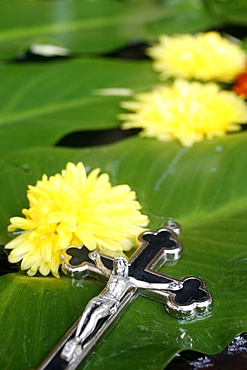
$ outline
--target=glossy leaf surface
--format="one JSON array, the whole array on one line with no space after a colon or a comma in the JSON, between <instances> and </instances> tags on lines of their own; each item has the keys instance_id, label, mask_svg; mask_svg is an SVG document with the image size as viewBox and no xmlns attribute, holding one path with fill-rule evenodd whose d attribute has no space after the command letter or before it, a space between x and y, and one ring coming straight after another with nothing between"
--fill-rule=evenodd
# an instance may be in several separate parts
<instances>
[{"instance_id":1,"label":"glossy leaf surface","mask_svg":"<svg viewBox=\"0 0 247 370\"><path fill-rule=\"evenodd\" d=\"M10 216L19 215L22 208L27 205L25 194L28 184L34 184L44 172L50 175L61 171L67 161L79 162L81 159L88 168L100 167L111 175L112 184L127 183L136 191L144 212L150 216L150 229L160 227L170 217L181 222L183 229L181 237L184 246L183 255L175 266L163 266L161 271L177 277L192 275L201 276L206 282L214 297L214 307L211 315L203 320L179 321L169 316L161 304L141 297L137 299L83 369L106 369L113 367L121 370L126 368L126 356L129 368L150 369L163 369L177 352L187 348L208 353L216 353L226 346L236 334L247 329L246 300L247 277L246 272L246 228L247 206L246 175L247 162L246 143L247 134L243 133L229 136L223 139L198 144L190 149L185 149L176 143L163 143L148 139L132 138L107 147L81 150L47 149L35 149L18 151L7 155L2 155L0 176L2 187L0 197L1 211L1 242L5 243L9 238L5 231ZM45 355L54 345L59 337L65 332L91 296L98 293L103 287L101 283L87 280L80 286L75 286L66 276L59 280L48 278L28 278L22 275L11 274L1 277L1 312L5 312L1 324L1 332L5 332L11 324L13 342L6 341L2 336L0 347L3 355L6 370L13 367L16 362L24 365L18 369L35 368ZM15 347L15 357L11 356ZM37 302L31 300L37 296ZM27 329L34 326L33 330Z\"/></svg>"},{"instance_id":2,"label":"glossy leaf surface","mask_svg":"<svg viewBox=\"0 0 247 370\"><path fill-rule=\"evenodd\" d=\"M213 15L217 16L223 20L227 23L237 24L245 26L247 23L247 17L246 19L247 11L247 5L245 0L233 1L235 0L204 0L204 4L207 10Z\"/></svg>"},{"instance_id":3,"label":"glossy leaf surface","mask_svg":"<svg viewBox=\"0 0 247 370\"><path fill-rule=\"evenodd\" d=\"M115 0L97 0L93 1L87 0L75 0L31 1L27 0L15 1L14 6L14 11L8 0L1 0L0 27L0 39L1 59L12 58L25 52L31 45L39 43L60 46L67 48L73 53L100 53L113 50L135 40L153 41L160 32L167 33L192 32L220 25L223 20L208 13L201 1L193 0L158 1L148 0L127 1Z\"/></svg>"},{"instance_id":4,"label":"glossy leaf surface","mask_svg":"<svg viewBox=\"0 0 247 370\"><path fill-rule=\"evenodd\" d=\"M177 142L163 143L149 139L131 138L109 146L76 150L51 148L64 136L77 131L95 130L96 135L102 130L118 127L119 103L128 98L129 94L153 88L160 81L148 61L125 61L103 58L98 54L110 52L137 41L153 42L161 32L169 34L202 31L230 24L246 25L246 0L233 1L197 0L82 0L18 0L11 3L7 0L0 0L0 46L1 52L0 77L1 85L0 108L0 244L4 245L12 236L6 232L10 216L21 215L22 208L27 207L26 191L29 184L34 184L45 173L49 176L61 171L68 161L83 161L88 169L99 167L109 173L113 184L129 184L136 192L144 212L150 217L150 229L161 227L169 217L179 221L184 229L181 238L184 247L182 257L175 266L163 266L160 271L178 277L197 274L205 280L214 297L214 307L211 315L203 320L178 321L167 314L161 304L141 297L136 300L110 334L82 369L99 370L109 369L126 370L126 358L129 369L162 370L175 354L187 348L209 354L219 352L239 333L247 330L246 298L247 276L246 228L247 210L246 176L247 168L246 133L235 134L221 139L194 145L191 149L182 148ZM104 287L104 283L87 279L82 282L75 282L64 276L60 279L39 277L29 278L22 272L0 276L0 358L1 370L24 370L36 368L81 313L89 299L98 294ZM67 48L74 58L48 63L11 63L17 56L21 57L35 43L57 45ZM5 273L5 268L0 262L0 273Z\"/></svg>"},{"instance_id":5,"label":"glossy leaf surface","mask_svg":"<svg viewBox=\"0 0 247 370\"><path fill-rule=\"evenodd\" d=\"M0 121L0 149L13 149L32 146L49 145L54 144L65 135L75 131L103 129L120 126L116 115L120 112L119 103L126 98L125 94L130 94L134 91L149 89L158 82L158 76L152 71L150 62L129 62L99 59L93 59L66 61L44 64L13 65L0 67L0 77L2 84L0 103L1 116Z\"/></svg>"}]
</instances>

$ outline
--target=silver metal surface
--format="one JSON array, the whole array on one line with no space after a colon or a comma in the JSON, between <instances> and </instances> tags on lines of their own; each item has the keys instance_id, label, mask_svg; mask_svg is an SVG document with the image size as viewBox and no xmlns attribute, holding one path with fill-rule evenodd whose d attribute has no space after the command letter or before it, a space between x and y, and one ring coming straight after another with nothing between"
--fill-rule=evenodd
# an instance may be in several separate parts
<instances>
[{"instance_id":1,"label":"silver metal surface","mask_svg":"<svg viewBox=\"0 0 247 370\"><path fill-rule=\"evenodd\" d=\"M182 230L181 229L181 225L177 222L173 220L168 220L166 224L165 223L165 227L170 229L174 231L177 236L179 236L180 235Z\"/></svg>"},{"instance_id":2,"label":"silver metal surface","mask_svg":"<svg viewBox=\"0 0 247 370\"><path fill-rule=\"evenodd\" d=\"M74 338L73 338L67 342L61 354L61 357L68 362L72 361L83 352L83 345L89 337L94 332L99 320L109 317L118 312L123 298L125 297L127 292L131 292L135 293L138 288L148 289L176 291L182 288L182 283L180 282L174 281L170 283L149 283L144 281L140 281L132 277L128 276L128 260L123 257L116 257L113 262L113 270L111 271L104 266L98 253L90 253L89 256L94 262L96 266L108 279L106 287L100 295L94 298L88 303L78 324Z\"/></svg>"},{"instance_id":3,"label":"silver metal surface","mask_svg":"<svg viewBox=\"0 0 247 370\"><path fill-rule=\"evenodd\" d=\"M165 227L152 231L146 231L139 236L140 247L129 261L123 257L112 258L96 252L88 253L81 249L83 256L79 264L71 263L71 254L64 255L63 270L73 278L96 277L107 282L105 288L101 294L91 300L87 305L81 317L47 357L37 370L75 370L97 347L121 317L125 311L139 295L156 300L163 303L168 313L178 318L188 319L209 313L212 305L212 295L206 288L204 281L200 277L189 276L178 279L155 271L165 263L174 262L180 258L182 247L181 243L177 238L181 230L180 225L174 221L168 221Z\"/></svg>"}]
</instances>

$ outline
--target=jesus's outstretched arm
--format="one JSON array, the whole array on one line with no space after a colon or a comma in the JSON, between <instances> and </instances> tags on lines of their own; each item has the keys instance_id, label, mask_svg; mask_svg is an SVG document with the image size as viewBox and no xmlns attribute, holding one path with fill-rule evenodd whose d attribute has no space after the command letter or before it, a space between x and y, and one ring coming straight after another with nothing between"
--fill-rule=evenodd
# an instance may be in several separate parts
<instances>
[{"instance_id":1,"label":"jesus's outstretched arm","mask_svg":"<svg viewBox=\"0 0 247 370\"><path fill-rule=\"evenodd\" d=\"M132 283L139 288L150 289L159 290L163 290L176 291L182 289L183 285L182 282L174 280L168 283L150 283L143 281L138 280L134 278L131 277L129 278Z\"/></svg>"},{"instance_id":2,"label":"jesus's outstretched arm","mask_svg":"<svg viewBox=\"0 0 247 370\"><path fill-rule=\"evenodd\" d=\"M99 254L95 252L90 252L89 255L90 259L93 260L94 263L97 268L107 277L109 277L111 273L111 271L107 268L105 266L102 262L101 258Z\"/></svg>"}]
</instances>

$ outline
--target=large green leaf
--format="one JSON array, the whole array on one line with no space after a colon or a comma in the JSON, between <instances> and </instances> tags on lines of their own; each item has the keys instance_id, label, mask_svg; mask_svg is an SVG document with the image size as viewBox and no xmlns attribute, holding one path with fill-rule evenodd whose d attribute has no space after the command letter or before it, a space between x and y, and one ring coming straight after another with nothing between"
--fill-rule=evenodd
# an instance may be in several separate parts
<instances>
[{"instance_id":1,"label":"large green leaf","mask_svg":"<svg viewBox=\"0 0 247 370\"><path fill-rule=\"evenodd\" d=\"M7 333L4 339L2 336L1 343L6 342L0 349L1 363L1 369L26 369L38 365L42 354L49 352L51 342L58 342L64 334L64 329L68 329L75 321L81 313L82 309L91 298L102 290L103 285L88 280L84 282L83 286L72 287L70 279L36 278L29 279L27 276L20 274L10 274L2 277L0 286L1 304L0 302L1 310L0 325L3 333ZM19 325L13 324L13 319L19 321ZM46 325L39 324L46 321ZM46 330L50 327L49 334ZM38 342L35 338L39 338Z\"/></svg>"},{"instance_id":2,"label":"large green leaf","mask_svg":"<svg viewBox=\"0 0 247 370\"><path fill-rule=\"evenodd\" d=\"M218 17L223 20L227 23L238 24L243 25L247 25L247 4L245 0L237 0L239 1L231 0L204 0L205 7L208 11L210 15L211 14Z\"/></svg>"},{"instance_id":3,"label":"large green leaf","mask_svg":"<svg viewBox=\"0 0 247 370\"><path fill-rule=\"evenodd\" d=\"M111 128L118 126L119 122L116 117L119 110L119 102L127 97L121 95L135 90L148 89L158 81L158 77L151 69L150 62L130 62L95 59L87 59L85 60L77 60L48 64L7 65L0 67L1 92L0 101L0 149L13 149L32 146L45 145L51 145L55 143L65 135L75 131ZM116 90L103 90L112 88Z\"/></svg>"},{"instance_id":4,"label":"large green leaf","mask_svg":"<svg viewBox=\"0 0 247 370\"><path fill-rule=\"evenodd\" d=\"M0 69L1 88L0 95L0 148L8 150L32 146L46 146L53 145L66 135L76 131L112 128L118 126L119 122L116 117L119 110L119 102L124 99L121 95L131 90L142 91L149 88L158 82L158 75L151 70L150 62L128 62L94 59L65 60L57 63L16 65L12 64L1 64ZM124 2L111 0L81 1L16 1L14 10L9 6L9 2L2 0L1 4L0 21L0 47L2 39L2 51L15 47L19 47L30 38L30 43L35 42L34 38L54 33L74 41L83 48L86 44L79 38L83 36L89 44L102 46L106 42L114 42L114 37L120 38L123 33L126 40L139 37L137 28L143 30L143 38L152 39L161 32L166 33L193 31L193 27L203 29L213 18L206 15L203 7L193 0L168 2L164 6L163 2L149 1L128 1ZM103 95L99 90L108 88L118 89ZM93 43L88 36L87 26L95 39ZM77 50L72 42L70 48ZM153 24L147 23L155 17ZM38 12L39 17L34 16Z\"/></svg>"},{"instance_id":5,"label":"large green leaf","mask_svg":"<svg viewBox=\"0 0 247 370\"><path fill-rule=\"evenodd\" d=\"M16 1L12 7L9 2L5 0L1 0L0 29L0 47L2 51L1 57L13 57L24 48L28 48L32 43L43 42L58 45L70 48L74 52L101 52L113 49L133 39L144 37L148 34L145 28L148 23L154 21L163 17L166 13L165 9L161 7L155 2L151 1L140 3L134 3L129 6L125 2L110 0L97 0L93 1L87 0L74 0L32 1L26 0Z\"/></svg>"},{"instance_id":6,"label":"large green leaf","mask_svg":"<svg viewBox=\"0 0 247 370\"><path fill-rule=\"evenodd\" d=\"M208 10L207 4L204 4L203 0L169 0L165 1L160 1L168 12L168 16L160 20L158 18L156 22L149 23L149 29L153 35L166 34L190 33L207 31L207 30L220 27L224 25L225 23L224 17L221 17L213 12Z\"/></svg>"},{"instance_id":7,"label":"large green leaf","mask_svg":"<svg viewBox=\"0 0 247 370\"><path fill-rule=\"evenodd\" d=\"M130 369L163 369L175 354L184 349L192 349L208 353L216 353L226 346L236 334L247 330L246 293L247 284L246 265L247 258L246 247L247 192L246 187L247 158L246 145L247 133L233 135L217 140L197 144L189 149L182 148L178 143L163 143L150 139L132 138L107 147L81 150L49 149L28 149L1 155L0 170L1 191L0 196L1 213L0 218L0 242L5 243L9 238L5 230L10 216L19 215L22 208L27 205L25 194L28 184L34 184L44 172L50 175L60 171L68 161L83 161L89 168L100 167L109 173L113 184L128 183L136 192L145 212L150 216L150 228L161 227L167 218L171 217L181 222L183 229L181 237L184 247L183 256L175 266L163 266L161 271L179 277L190 275L199 275L205 280L214 297L214 307L211 315L203 320L185 321L178 321L167 314L161 304L141 297L137 299L105 341L90 359L84 369L126 369L126 358ZM20 370L37 366L42 359L83 308L87 300L103 287L99 282L83 281L83 287L74 285L67 276L59 280L52 278L29 278L19 274L11 274L1 277L0 311L4 313L0 328L3 334L11 326L12 342L2 336L0 341L2 368ZM21 364L17 369L15 363Z\"/></svg>"},{"instance_id":8,"label":"large green leaf","mask_svg":"<svg viewBox=\"0 0 247 370\"><path fill-rule=\"evenodd\" d=\"M17 0L11 6L8 0L1 0L0 25L0 40L1 58L14 57L17 53L26 49L34 43L46 43L60 45L69 48L73 52L100 52L112 50L134 40L151 40L161 32L167 33L191 32L221 25L221 18L212 16L206 12L201 2L197 0L156 1L150 0L129 1L99 0L92 1L88 0L63 0L43 1Z\"/></svg>"}]
</instances>

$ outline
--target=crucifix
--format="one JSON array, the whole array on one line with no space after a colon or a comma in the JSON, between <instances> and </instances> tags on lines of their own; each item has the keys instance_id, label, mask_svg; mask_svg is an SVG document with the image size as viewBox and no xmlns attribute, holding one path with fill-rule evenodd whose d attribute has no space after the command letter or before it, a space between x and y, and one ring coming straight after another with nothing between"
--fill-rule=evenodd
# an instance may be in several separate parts
<instances>
[{"instance_id":1,"label":"crucifix","mask_svg":"<svg viewBox=\"0 0 247 370\"><path fill-rule=\"evenodd\" d=\"M180 225L173 221L168 221L164 227L153 231L145 231L139 237L140 247L129 260L121 256L113 258L97 252L90 252L84 245L80 248L69 247L64 257L63 266L63 271L73 278L95 277L107 282L105 289L88 303L82 315L36 370L75 370L97 347L135 299L140 295L156 300L164 304L168 313L178 318L193 318L199 315L205 315L210 311L212 304L212 295L207 289L205 283L201 278L194 276L189 276L177 279L156 271L165 263L174 262L180 258L182 247L181 243L177 237L180 233Z\"/></svg>"}]
</instances>

